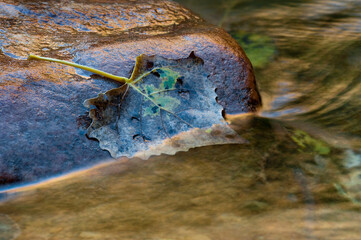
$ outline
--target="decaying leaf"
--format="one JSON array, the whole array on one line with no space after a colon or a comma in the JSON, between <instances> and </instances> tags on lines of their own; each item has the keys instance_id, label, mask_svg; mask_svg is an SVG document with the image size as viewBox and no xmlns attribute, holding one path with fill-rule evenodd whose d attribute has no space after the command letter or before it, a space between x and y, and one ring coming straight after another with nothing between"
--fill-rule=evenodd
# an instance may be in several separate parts
<instances>
[{"instance_id":1,"label":"decaying leaf","mask_svg":"<svg viewBox=\"0 0 361 240\"><path fill-rule=\"evenodd\" d=\"M214 144L242 142L241 137L235 137L236 133L228 127L222 116L222 107L217 103L215 89L208 79L208 73L204 70L203 61L192 53L187 59L171 60L156 56L141 55L137 59L132 75L129 79L112 75L93 69L92 71L123 83L119 88L112 89L104 93L100 93L97 97L85 100L84 105L90 109L90 116L93 122L88 129L87 135L98 140L101 148L107 150L115 158L126 156L130 157L143 152L144 158L157 153L157 151L171 153L181 150L186 150L192 147ZM59 62L89 70L89 68L67 62L55 60ZM194 141L189 139L196 138L200 136L201 141ZM172 147L165 150L164 143ZM35 55L30 58L37 58ZM191 133L185 136L187 132Z\"/></svg>"}]
</instances>

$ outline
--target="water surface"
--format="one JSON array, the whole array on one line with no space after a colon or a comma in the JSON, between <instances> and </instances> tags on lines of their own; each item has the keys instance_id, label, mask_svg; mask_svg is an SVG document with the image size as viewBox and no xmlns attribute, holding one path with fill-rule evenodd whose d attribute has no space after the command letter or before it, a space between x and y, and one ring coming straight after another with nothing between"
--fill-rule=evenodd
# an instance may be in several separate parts
<instances>
[{"instance_id":1,"label":"water surface","mask_svg":"<svg viewBox=\"0 0 361 240\"><path fill-rule=\"evenodd\" d=\"M147 161L125 159L73 175L67 178L33 187L10 200L0 205L0 239L8 239L12 236L18 239L169 239L219 240L260 239L264 240L281 239L361 239L361 121L360 95L361 89L361 2L354 0L341 1L323 0L294 1L200 0L196 1L178 0L211 22L224 28L241 43L254 65L259 89L263 98L263 108L257 116L237 116L232 118L232 126L249 144L212 146L194 149L171 156L163 155L154 157Z\"/></svg>"}]
</instances>

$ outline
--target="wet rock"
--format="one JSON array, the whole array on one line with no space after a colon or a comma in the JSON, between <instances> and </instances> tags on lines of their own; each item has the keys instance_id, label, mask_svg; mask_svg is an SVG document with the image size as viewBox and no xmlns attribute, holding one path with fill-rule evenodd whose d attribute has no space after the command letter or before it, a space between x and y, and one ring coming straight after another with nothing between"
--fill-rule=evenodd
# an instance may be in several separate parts
<instances>
[{"instance_id":1,"label":"wet rock","mask_svg":"<svg viewBox=\"0 0 361 240\"><path fill-rule=\"evenodd\" d=\"M81 0L60 2L54 1L13 1L5 0L0 3L0 99L0 183L25 182L91 165L108 158L108 153L99 149L97 142L86 138L85 131L89 124L87 109L83 105L84 100L118 86L116 83L65 66L49 63L25 60L29 53L69 60L115 74L128 77L134 65L135 57L141 54L156 55L172 59L186 58L192 51L204 60L205 67L210 74L209 78L217 89L218 101L225 109L226 113L242 113L256 111L260 102L251 65L240 46L223 30L208 24L199 17L176 3L168 1L128 1Z\"/></svg>"}]
</instances>

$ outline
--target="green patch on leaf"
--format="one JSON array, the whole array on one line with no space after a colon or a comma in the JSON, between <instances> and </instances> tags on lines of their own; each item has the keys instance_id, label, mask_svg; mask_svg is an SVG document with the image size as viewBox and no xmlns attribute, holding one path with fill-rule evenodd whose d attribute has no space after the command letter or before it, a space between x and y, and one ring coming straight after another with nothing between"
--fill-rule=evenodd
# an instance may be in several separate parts
<instances>
[{"instance_id":1,"label":"green patch on leaf","mask_svg":"<svg viewBox=\"0 0 361 240\"><path fill-rule=\"evenodd\" d=\"M181 76L179 73L172 70L168 68L163 68L156 71L160 74L160 78L162 79L161 89L165 90L166 89L170 89L174 88L178 78L182 77Z\"/></svg>"},{"instance_id":2,"label":"green patch on leaf","mask_svg":"<svg viewBox=\"0 0 361 240\"><path fill-rule=\"evenodd\" d=\"M155 96L154 98L154 102L160 106L165 108L171 111L174 111L175 108L179 106L180 102L177 98L166 96ZM154 105L155 106L148 106L144 111L144 115L146 116L151 115L155 115L159 114L160 110L160 108Z\"/></svg>"},{"instance_id":3,"label":"green patch on leaf","mask_svg":"<svg viewBox=\"0 0 361 240\"><path fill-rule=\"evenodd\" d=\"M212 128L208 128L208 130L207 128L205 132L209 134L212 133Z\"/></svg>"},{"instance_id":4,"label":"green patch on leaf","mask_svg":"<svg viewBox=\"0 0 361 240\"><path fill-rule=\"evenodd\" d=\"M169 96L168 92L177 90L175 87L177 80L182 77L179 73L172 70L168 68L158 68L154 73L159 75L160 80L156 87L152 84L148 84L145 82L140 88L148 95L151 100L159 106L163 107L171 111L173 111L181 104L179 100L175 97ZM148 106L144 111L145 116L159 114L159 108L155 106ZM144 100L149 101L149 98Z\"/></svg>"},{"instance_id":5,"label":"green patch on leaf","mask_svg":"<svg viewBox=\"0 0 361 240\"><path fill-rule=\"evenodd\" d=\"M249 33L241 31L231 33L232 37L236 39L238 43L239 43L246 53L252 64L256 68L260 68L265 67L268 62L272 59L276 52L276 48L271 38L267 36Z\"/></svg>"}]
</instances>

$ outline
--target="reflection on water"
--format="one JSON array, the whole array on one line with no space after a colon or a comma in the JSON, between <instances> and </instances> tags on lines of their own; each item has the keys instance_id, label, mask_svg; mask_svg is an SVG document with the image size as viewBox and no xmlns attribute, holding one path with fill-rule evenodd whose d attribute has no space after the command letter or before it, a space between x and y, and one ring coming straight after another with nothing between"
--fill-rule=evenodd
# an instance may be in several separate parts
<instances>
[{"instance_id":1,"label":"reflection on water","mask_svg":"<svg viewBox=\"0 0 361 240\"><path fill-rule=\"evenodd\" d=\"M361 239L361 138L360 78L361 48L361 4L358 0L336 1L330 0L292 1L210 0L187 1L179 0L216 24L221 25L242 43L251 60L255 62L255 70L264 105L260 116L237 116L232 119L234 129L244 138L248 140L249 144L213 146L198 148L171 156L161 155L146 161L127 159L91 170L67 179L30 188L21 195L0 205L1 216L0 221L0 239L10 239L2 229L15 221L21 232L19 239L194 239L268 239Z\"/></svg>"}]
</instances>

